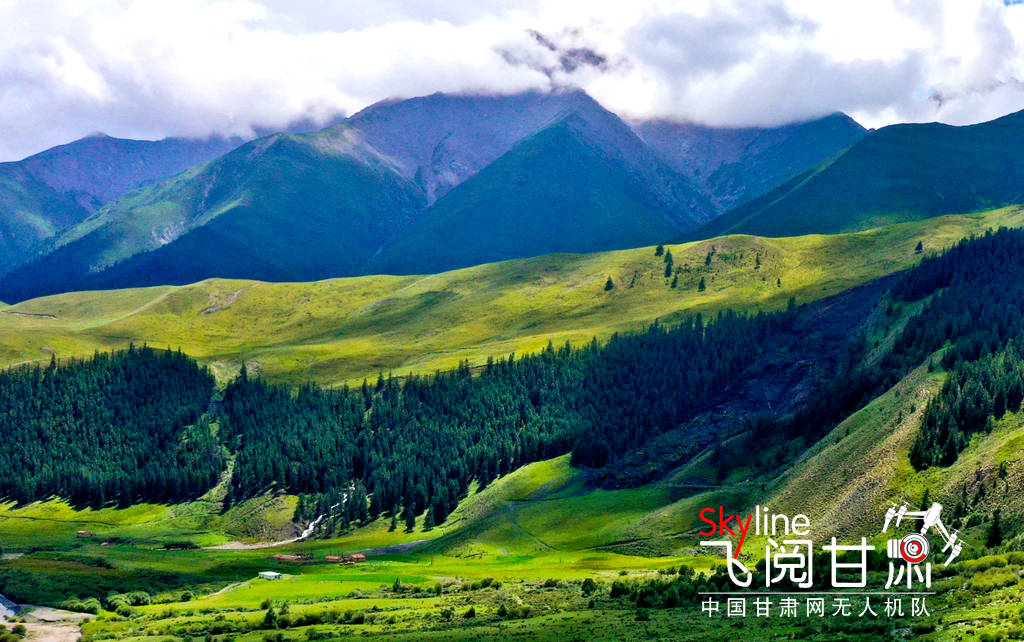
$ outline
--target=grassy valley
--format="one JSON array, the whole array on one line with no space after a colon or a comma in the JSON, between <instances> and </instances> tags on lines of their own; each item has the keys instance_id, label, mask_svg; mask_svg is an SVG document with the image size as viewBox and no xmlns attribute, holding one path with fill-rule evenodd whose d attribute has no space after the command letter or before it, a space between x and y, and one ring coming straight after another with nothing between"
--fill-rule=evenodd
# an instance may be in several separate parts
<instances>
[{"instance_id":1,"label":"grassy valley","mask_svg":"<svg viewBox=\"0 0 1024 642\"><path fill-rule=\"evenodd\" d=\"M239 495L231 480L242 464L243 446L283 435L284 447L293 442L291 422L313 399L310 389L273 407L237 395L238 381L223 392L223 406L196 423L221 440L226 465L219 484L198 498L173 504L82 509L54 499L0 507L0 544L9 555L0 565L0 591L19 599L98 613L82 627L87 640L128 639L298 640L380 635L414 639L539 638L644 639L697 629L710 640L735 637L732 621L701 615L692 591L722 586L721 561L697 546L700 507L721 505L743 512L758 504L810 516L815 539L879 535L884 510L894 502L917 504L927 497L951 507L969 497L969 506L959 522L966 551L952 571L939 572L930 618L881 618L849 626L830 617L744 621L749 638L874 639L915 635L927 640L973 639L1018 631L1019 541L1024 505L1016 497L1024 472L1017 453L1024 437L1024 411L1007 410L987 430L975 431L952 465L914 469L909 456L922 423L951 377L943 355L964 345L961 338L929 356L910 352L904 331L921 332L918 315L942 313L945 289L964 286L929 282L924 296L885 295L894 282L914 284L918 273L946 274L933 262L899 281L885 280L776 317L783 337L751 348L749 364L704 412L645 442L622 441L629 453L614 465L655 465L656 473L644 483L601 487L600 467L571 466L570 454L540 459L493 479L493 468L462 471L477 478L439 525L432 522L436 503L400 521L385 515L294 542L309 502L286 489L306 483L297 464L264 492ZM900 224L854 234L768 239L740 235L667 247L661 257L651 247L592 255L562 255L487 265L426 277L365 277L304 284L210 281L188 286L59 295L2 308L0 317L17 339L8 361L47 359L47 355L18 354L34 341L66 357L133 341L177 345L173 338L144 336L162 326L229 380L243 360L268 379L285 383L354 381L376 370L350 363L343 337L328 334L328 326L398 340L401 365L387 370L418 372L513 350L520 352L571 337L575 342L641 327L655 318L677 322L699 311L787 309L789 300L814 301L919 263L923 254L999 225L1019 225L1024 212L1014 208ZM848 326L865 332L858 360L900 377L817 439L811 426L792 437L782 421L774 441L760 442L760 425L744 421L752 386L766 395L780 363L808 373L782 382L793 404L809 404L830 390L828 359L816 364L810 357L849 343ZM384 399L394 394L388 385L367 394L365 411L382 415L390 431L408 411L427 439L430 414ZM418 380L409 394L437 394L438 410L448 407L444 394L471 404L495 398L516 401L499 388L476 399L450 379ZM320 342L337 355L333 368L317 371L265 356L309 349ZM421 337L463 344L414 360ZM573 355L549 353L519 366L526 375ZM669 355L657 333L627 349ZM379 448L362 432L350 440L379 465ZM919 356L905 373L886 362L897 351ZM756 564L766 542L753 537L743 550L746 563ZM992 545L994 510L1001 509L1007 537ZM706 441L702 433L705 423L729 427L721 441ZM357 552L368 560L341 566L326 556ZM255 451L276 468L289 451ZM745 443L757 453L726 466L721 458L742 453ZM233 353L202 352L235 336ZM614 344L588 355L616 363ZM476 435L503 440L481 417ZM663 369L679 387L692 384L677 371ZM491 324L509 330L508 338L483 333ZM663 453L671 465L664 471L648 459ZM257 579L262 570L283 573L280 580ZM308 451L330 442L302 441ZM251 429L235 422L256 416ZM646 377L651 363L635 360ZM539 324L515 331L529 317ZM511 364L496 367L515 379ZM596 373L602 360L585 362ZM194 441L183 426L183 445ZM836 377L857 380L839 368ZM833 316L847 321L819 325Z\"/></svg>"}]
</instances>

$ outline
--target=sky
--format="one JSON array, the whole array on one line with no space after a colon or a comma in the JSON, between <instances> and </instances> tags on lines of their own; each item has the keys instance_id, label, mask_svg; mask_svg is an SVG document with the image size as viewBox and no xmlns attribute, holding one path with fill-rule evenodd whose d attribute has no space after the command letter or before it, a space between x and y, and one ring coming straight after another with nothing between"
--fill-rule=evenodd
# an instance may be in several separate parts
<instances>
[{"instance_id":1,"label":"sky","mask_svg":"<svg viewBox=\"0 0 1024 642\"><path fill-rule=\"evenodd\" d=\"M762 1L646 0L391 0L319 2L308 0L58 0L0 0L0 160L12 160L99 131L119 137L155 139L166 136L249 135L259 128L276 128L303 117L319 123L390 97L411 97L440 91L502 93L571 86L581 88L623 117L662 117L722 126L776 125L843 110L869 128L899 122L976 123L1024 108L1024 4L1019 0L766 0Z\"/></svg>"}]
</instances>

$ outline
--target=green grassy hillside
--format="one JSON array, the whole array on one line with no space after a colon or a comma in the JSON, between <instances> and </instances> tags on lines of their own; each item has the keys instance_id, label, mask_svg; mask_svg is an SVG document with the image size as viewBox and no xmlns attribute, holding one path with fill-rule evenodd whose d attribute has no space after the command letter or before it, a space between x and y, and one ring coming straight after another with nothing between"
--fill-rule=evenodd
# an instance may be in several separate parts
<instances>
[{"instance_id":1,"label":"green grassy hillside","mask_svg":"<svg viewBox=\"0 0 1024 642\"><path fill-rule=\"evenodd\" d=\"M1024 225L1024 211L1013 208L983 213L944 217L850 234L777 239L737 236L670 246L679 278L675 289L664 275L665 263L649 248L582 255L555 255L485 265L429 276L372 276L296 284L213 279L182 287L165 286L114 291L72 293L23 302L0 311L0 365L48 360L53 352L60 356L85 355L134 342L181 348L226 376L234 375L243 359L273 380L295 383L310 380L326 383L357 381L381 371L420 372L453 367L463 358L479 364L488 356L539 350L549 341L578 343L663 320L728 308L748 310L781 308L792 295L804 303L916 264L920 257L913 252L919 240L928 252L946 247L960 238L992 227ZM610 292L603 289L609 276L616 286ZM716 249L709 266L705 263L712 248ZM707 291L697 288L703 277Z\"/></svg>"},{"instance_id":2,"label":"green grassy hillside","mask_svg":"<svg viewBox=\"0 0 1024 642\"><path fill-rule=\"evenodd\" d=\"M701 227L688 238L704 238L730 233L742 233L780 236L851 231L891 223L1020 202L1024 195L1021 189L1024 166L1015 150L1024 142L1024 111L985 123L957 128L936 123L889 126L873 132L818 169L806 173Z\"/></svg>"}]
</instances>

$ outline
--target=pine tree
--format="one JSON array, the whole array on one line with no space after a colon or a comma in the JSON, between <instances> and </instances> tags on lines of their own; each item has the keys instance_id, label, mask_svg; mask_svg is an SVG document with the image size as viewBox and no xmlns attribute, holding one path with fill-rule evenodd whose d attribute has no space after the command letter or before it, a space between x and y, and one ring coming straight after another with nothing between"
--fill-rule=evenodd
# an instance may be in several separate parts
<instances>
[{"instance_id":1,"label":"pine tree","mask_svg":"<svg viewBox=\"0 0 1024 642\"><path fill-rule=\"evenodd\" d=\"M915 248L915 254L922 254L923 252L923 242L919 240Z\"/></svg>"},{"instance_id":2,"label":"pine tree","mask_svg":"<svg viewBox=\"0 0 1024 642\"><path fill-rule=\"evenodd\" d=\"M697 288L699 292L704 292L706 289L706 285L705 278L701 277Z\"/></svg>"},{"instance_id":3,"label":"pine tree","mask_svg":"<svg viewBox=\"0 0 1024 642\"><path fill-rule=\"evenodd\" d=\"M268 609L264 619L262 628L267 629L273 629L277 628L278 623L278 619L277 614L272 604Z\"/></svg>"},{"instance_id":4,"label":"pine tree","mask_svg":"<svg viewBox=\"0 0 1024 642\"><path fill-rule=\"evenodd\" d=\"M993 518L988 530L986 537L986 547L991 548L997 547L1002 543L1003 539L1000 523L1000 510L996 509L993 514Z\"/></svg>"},{"instance_id":5,"label":"pine tree","mask_svg":"<svg viewBox=\"0 0 1024 642\"><path fill-rule=\"evenodd\" d=\"M660 256L664 255L665 249L664 245L660 244L656 247L655 254L655 256Z\"/></svg>"},{"instance_id":6,"label":"pine tree","mask_svg":"<svg viewBox=\"0 0 1024 642\"><path fill-rule=\"evenodd\" d=\"M674 267L674 263L672 255L670 250L667 250L664 257L665 267L664 276L667 278L672 275Z\"/></svg>"},{"instance_id":7,"label":"pine tree","mask_svg":"<svg viewBox=\"0 0 1024 642\"><path fill-rule=\"evenodd\" d=\"M671 283L671 288L676 288L678 284L678 274L677 274L673 276L673 279Z\"/></svg>"},{"instance_id":8,"label":"pine tree","mask_svg":"<svg viewBox=\"0 0 1024 642\"><path fill-rule=\"evenodd\" d=\"M406 532L412 532L415 527L415 512L411 503L407 503L403 512L403 517L405 522Z\"/></svg>"},{"instance_id":9,"label":"pine tree","mask_svg":"<svg viewBox=\"0 0 1024 642\"><path fill-rule=\"evenodd\" d=\"M608 276L607 280L604 286L604 291L609 291L615 288L615 285L613 281L611 276Z\"/></svg>"}]
</instances>

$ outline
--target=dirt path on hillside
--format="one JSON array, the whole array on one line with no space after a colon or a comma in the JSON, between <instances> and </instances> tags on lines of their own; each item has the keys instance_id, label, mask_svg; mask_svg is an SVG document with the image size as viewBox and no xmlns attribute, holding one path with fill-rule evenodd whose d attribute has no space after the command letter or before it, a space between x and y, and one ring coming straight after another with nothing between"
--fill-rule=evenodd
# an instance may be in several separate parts
<instances>
[{"instance_id":1,"label":"dirt path on hillside","mask_svg":"<svg viewBox=\"0 0 1024 642\"><path fill-rule=\"evenodd\" d=\"M431 539L422 539L404 543L386 546L365 549L354 551L350 554L360 553L369 556L397 554L410 551L433 540Z\"/></svg>"},{"instance_id":2,"label":"dirt path on hillside","mask_svg":"<svg viewBox=\"0 0 1024 642\"><path fill-rule=\"evenodd\" d=\"M91 618L91 615L67 611L48 607L30 606L25 606L25 620L24 625L28 633L25 639L31 642L77 642L81 637L80 624Z\"/></svg>"},{"instance_id":3,"label":"dirt path on hillside","mask_svg":"<svg viewBox=\"0 0 1024 642\"><path fill-rule=\"evenodd\" d=\"M386 546L365 549L352 551L350 554L360 553L368 556L373 555L381 555L396 554L409 551L432 540L427 538L410 542ZM203 547L212 550L254 550L271 548L299 541L303 538L292 538L292 539L268 542L247 543L233 542L213 546Z\"/></svg>"},{"instance_id":4,"label":"dirt path on hillside","mask_svg":"<svg viewBox=\"0 0 1024 642\"><path fill-rule=\"evenodd\" d=\"M81 637L81 631L78 625L69 623L31 622L27 622L23 625L27 628L27 635L25 639L29 642L77 642Z\"/></svg>"},{"instance_id":5,"label":"dirt path on hillside","mask_svg":"<svg viewBox=\"0 0 1024 642\"><path fill-rule=\"evenodd\" d=\"M246 543L235 541L217 545L203 547L204 549L213 550L253 550L271 548L293 543L298 542L301 538L297 537L283 540L266 542Z\"/></svg>"}]
</instances>

